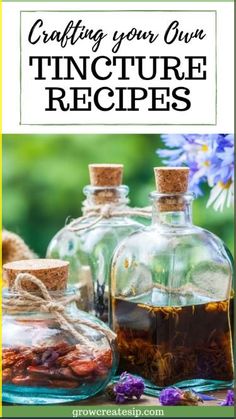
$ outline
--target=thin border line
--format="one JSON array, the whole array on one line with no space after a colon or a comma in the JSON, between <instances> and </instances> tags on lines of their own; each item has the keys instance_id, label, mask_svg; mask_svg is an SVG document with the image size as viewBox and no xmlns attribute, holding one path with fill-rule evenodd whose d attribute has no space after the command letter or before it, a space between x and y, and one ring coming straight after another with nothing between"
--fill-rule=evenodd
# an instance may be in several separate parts
<instances>
[{"instance_id":1,"label":"thin border line","mask_svg":"<svg viewBox=\"0 0 236 419\"><path fill-rule=\"evenodd\" d=\"M0 1L0 168L1 172L0 177L0 212L1 216L0 225L1 233L2 231L2 220L3 216L2 207L2 181L3 177L2 170L2 138L3 140L2 133L2 106L3 108L2 99L2 1ZM3 274L2 263L2 253L1 251L0 258L0 295L0 313L1 325L2 323L2 294L3 282L2 278ZM2 381L2 328L1 326L0 335L0 375ZM2 418L2 386L1 384L0 405L0 415ZM1 235L0 241L1 243L1 249L2 247L2 233Z\"/></svg>"},{"instance_id":2,"label":"thin border line","mask_svg":"<svg viewBox=\"0 0 236 419\"><path fill-rule=\"evenodd\" d=\"M137 10L126 10L120 9L122 10L21 10L20 13L20 118L19 125L22 126L88 126L105 126L103 127L116 126L122 127L129 126L184 126L217 126L217 60L217 10L213 9L205 10L157 10L159 9L145 10L141 9ZM214 13L215 21L215 108L214 123L199 123L177 124L169 124L163 123L153 124L138 123L140 124L131 123L133 124L117 123L102 124L96 123L88 124L72 123L67 123L63 124L57 123L49 123L45 124L39 123L35 123L31 124L22 122L22 56L22 13L53 13L55 12L69 13L72 12L91 13L95 12L104 13L112 13L116 12L120 13L129 12L166 12L164 13L173 12L181 12L188 13L186 12Z\"/></svg>"},{"instance_id":3,"label":"thin border line","mask_svg":"<svg viewBox=\"0 0 236 419\"><path fill-rule=\"evenodd\" d=\"M218 70L217 64L218 54L217 54L218 36L218 28L217 19L218 15L217 14L217 10L215 10L215 125L217 125L218 117L218 91L217 87L218 77L217 68Z\"/></svg>"},{"instance_id":4,"label":"thin border line","mask_svg":"<svg viewBox=\"0 0 236 419\"><path fill-rule=\"evenodd\" d=\"M199 126L214 126L217 124L208 124L204 123L192 124L164 124L166 123L160 124L139 124L141 123L134 124L136 123L128 124L127 123L121 124L116 123L104 124L99 123L89 124L81 124L75 123L67 124L69 123L64 124L60 123L56 124L57 123L50 123L40 124L34 123L30 124L26 123L22 123L19 125L24 126L39 126L37 125L44 126L158 126L156 125L163 126Z\"/></svg>"}]
</instances>

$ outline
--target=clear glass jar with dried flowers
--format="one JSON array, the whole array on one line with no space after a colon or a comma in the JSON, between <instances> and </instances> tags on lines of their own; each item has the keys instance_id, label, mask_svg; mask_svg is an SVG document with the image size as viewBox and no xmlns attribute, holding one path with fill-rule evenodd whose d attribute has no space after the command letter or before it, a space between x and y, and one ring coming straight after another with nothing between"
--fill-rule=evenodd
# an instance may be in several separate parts
<instances>
[{"instance_id":1,"label":"clear glass jar with dried flowers","mask_svg":"<svg viewBox=\"0 0 236 419\"><path fill-rule=\"evenodd\" d=\"M151 380L156 386L163 387L183 381L194 380L203 386L209 384L209 380L213 380L215 386L230 385L233 375L232 338L229 317L232 277L232 257L224 243L212 233L192 224L191 204L193 197L188 190L189 168L155 168L157 190L150 195L153 205L153 218L152 225L139 232L134 233L124 240L115 252L112 269L112 308L113 328L117 335L121 361L121 368Z\"/></svg>"},{"instance_id":2,"label":"clear glass jar with dried flowers","mask_svg":"<svg viewBox=\"0 0 236 419\"><path fill-rule=\"evenodd\" d=\"M4 402L23 404L47 404L71 402L88 398L103 390L115 373L117 364L116 347L116 336L107 326L94 317L77 309L76 302L78 296L67 288L68 267L69 263L64 261L45 259L36 259L13 262L3 266L8 280L8 288L3 292L2 372L3 380L2 397Z\"/></svg>"}]
</instances>

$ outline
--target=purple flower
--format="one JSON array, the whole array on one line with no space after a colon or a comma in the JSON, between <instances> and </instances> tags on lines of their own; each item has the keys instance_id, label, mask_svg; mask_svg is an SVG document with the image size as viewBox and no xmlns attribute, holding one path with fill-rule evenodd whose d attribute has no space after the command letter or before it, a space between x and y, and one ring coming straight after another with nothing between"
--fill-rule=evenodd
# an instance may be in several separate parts
<instances>
[{"instance_id":1,"label":"purple flower","mask_svg":"<svg viewBox=\"0 0 236 419\"><path fill-rule=\"evenodd\" d=\"M218 145L216 151L219 152L220 152L224 151L226 147L233 147L234 145L234 138L232 134L222 134L218 136L217 143Z\"/></svg>"},{"instance_id":2,"label":"purple flower","mask_svg":"<svg viewBox=\"0 0 236 419\"><path fill-rule=\"evenodd\" d=\"M160 394L159 398L161 405L167 406L170 405L175 406L173 405L178 405L180 402L182 394L181 390L180 390L176 388L167 388L163 390L162 390Z\"/></svg>"},{"instance_id":3,"label":"purple flower","mask_svg":"<svg viewBox=\"0 0 236 419\"><path fill-rule=\"evenodd\" d=\"M226 397L226 399L222 402L219 404L222 406L234 406L234 391L232 390L228 390Z\"/></svg>"},{"instance_id":4,"label":"purple flower","mask_svg":"<svg viewBox=\"0 0 236 419\"><path fill-rule=\"evenodd\" d=\"M229 207L233 201L234 163L234 138L232 134L213 134L209 135L203 134L197 134L175 135L162 135L163 142L168 149L163 149L157 150L157 154L163 159L163 163L169 166L178 166L187 165L190 170L190 190L198 196L202 195L201 186L205 182L212 188L212 192L208 202L208 206L213 204L214 209L218 210L222 210L225 204Z\"/></svg>"},{"instance_id":5,"label":"purple flower","mask_svg":"<svg viewBox=\"0 0 236 419\"><path fill-rule=\"evenodd\" d=\"M126 400L129 400L135 397L139 400L143 393L145 388L143 380L125 372L121 374L120 379L114 386L114 392L116 396L116 403L125 403Z\"/></svg>"},{"instance_id":6,"label":"purple flower","mask_svg":"<svg viewBox=\"0 0 236 419\"><path fill-rule=\"evenodd\" d=\"M170 388L163 389L160 394L159 398L161 405L167 406L186 405L198 405L202 400L197 394L191 391L180 390L180 389L173 387L168 387Z\"/></svg>"}]
</instances>

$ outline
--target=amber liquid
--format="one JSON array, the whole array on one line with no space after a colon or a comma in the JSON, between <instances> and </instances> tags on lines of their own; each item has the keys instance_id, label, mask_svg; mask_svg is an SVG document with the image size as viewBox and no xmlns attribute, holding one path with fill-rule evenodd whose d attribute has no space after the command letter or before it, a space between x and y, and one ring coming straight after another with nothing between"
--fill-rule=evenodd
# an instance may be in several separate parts
<instances>
[{"instance_id":1,"label":"amber liquid","mask_svg":"<svg viewBox=\"0 0 236 419\"><path fill-rule=\"evenodd\" d=\"M179 307L155 307L117 298L113 300L113 326L118 338L118 345L121 359L120 364L120 370L138 374L150 380L158 386L166 386L184 380L195 379L232 380L233 374L232 343L229 318L229 302L225 301Z\"/></svg>"}]
</instances>

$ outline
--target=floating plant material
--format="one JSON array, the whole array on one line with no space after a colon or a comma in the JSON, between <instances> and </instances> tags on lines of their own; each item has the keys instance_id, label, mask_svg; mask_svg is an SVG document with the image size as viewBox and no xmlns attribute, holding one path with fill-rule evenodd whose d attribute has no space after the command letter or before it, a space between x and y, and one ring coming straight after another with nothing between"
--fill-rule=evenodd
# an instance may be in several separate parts
<instances>
[{"instance_id":1,"label":"floating plant material","mask_svg":"<svg viewBox=\"0 0 236 419\"><path fill-rule=\"evenodd\" d=\"M129 187L122 185L123 169L123 164L89 164L90 184L83 189L87 199L83 202L82 216L73 220L57 233L50 243L47 252L47 257L63 259L70 261L69 283L76 288L80 297L77 302L77 307L94 315L105 323L110 323L109 301L110 297L110 269L112 257L115 249L122 240L130 234L142 228L144 220L150 217L150 210L140 209L133 209L128 206L129 201L128 197Z\"/></svg>"},{"instance_id":2,"label":"floating plant material","mask_svg":"<svg viewBox=\"0 0 236 419\"><path fill-rule=\"evenodd\" d=\"M109 300L107 293L105 289L105 284L99 284L99 281L96 281L96 285L95 287L96 291L94 296L94 300L95 310L96 316L103 320L107 322L108 320L108 314L107 316L108 310L108 298ZM104 317L105 315L105 319Z\"/></svg>"},{"instance_id":3,"label":"floating plant material","mask_svg":"<svg viewBox=\"0 0 236 419\"><path fill-rule=\"evenodd\" d=\"M168 406L184 405L188 406L196 406L201 402L202 404L202 400L196 393L189 391L184 391L179 389L175 387L171 388L172 387L164 389L163 389L160 394L159 398L161 405Z\"/></svg>"},{"instance_id":4,"label":"floating plant material","mask_svg":"<svg viewBox=\"0 0 236 419\"><path fill-rule=\"evenodd\" d=\"M27 386L69 388L77 388L85 382L92 383L99 379L106 377L112 366L112 355L111 350L96 350L77 345L68 345L68 343L62 342L52 346L24 347L4 348L2 352L3 384L13 384L23 386Z\"/></svg>"},{"instance_id":5,"label":"floating plant material","mask_svg":"<svg viewBox=\"0 0 236 419\"><path fill-rule=\"evenodd\" d=\"M209 384L216 389L223 385L230 389L233 373L233 361L231 328L229 311L232 285L233 267L231 255L222 241L210 232L192 224L192 214L191 207L193 196L189 191L189 169L185 167L154 167L156 190L150 194L153 213L151 226L132 234L124 240L114 253L111 272L112 314L112 326L118 337L118 346L121 357L120 369L139 375L149 380L160 389L182 383L185 389L190 381L194 381L194 386L202 391L209 389Z\"/></svg>"},{"instance_id":6,"label":"floating plant material","mask_svg":"<svg viewBox=\"0 0 236 419\"><path fill-rule=\"evenodd\" d=\"M114 329L117 334L119 352L121 357L120 368L139 375L151 381L156 385L162 387L167 386L183 380L199 379L222 380L233 380L233 366L231 350L231 334L228 321L229 305L227 301L179 307L154 307L117 298L113 300L114 322Z\"/></svg>"}]
</instances>

